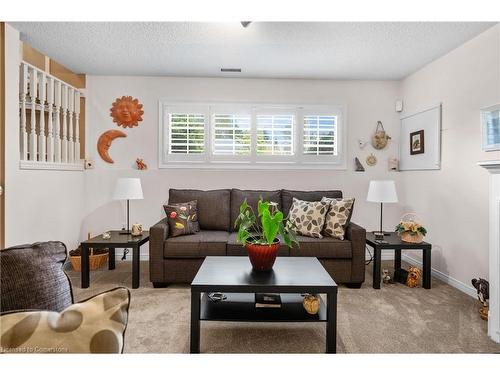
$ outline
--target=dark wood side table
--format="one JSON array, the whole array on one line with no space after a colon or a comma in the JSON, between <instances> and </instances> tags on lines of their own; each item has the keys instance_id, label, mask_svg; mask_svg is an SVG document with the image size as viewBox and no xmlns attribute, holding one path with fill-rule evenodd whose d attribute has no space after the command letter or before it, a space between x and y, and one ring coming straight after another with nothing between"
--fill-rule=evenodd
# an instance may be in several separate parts
<instances>
[{"instance_id":1,"label":"dark wood side table","mask_svg":"<svg viewBox=\"0 0 500 375\"><path fill-rule=\"evenodd\" d=\"M90 275L89 268L89 248L107 248L109 252L108 269L111 270L115 269L115 248L132 248L132 288L134 289L139 288L140 280L140 246L149 241L149 231L143 231L142 236L133 236L129 234L120 234L119 231L110 231L111 237L108 239L103 239L102 234L81 243L82 254L81 263L81 288L88 288L89 286Z\"/></svg>"},{"instance_id":2,"label":"dark wood side table","mask_svg":"<svg viewBox=\"0 0 500 375\"><path fill-rule=\"evenodd\" d=\"M253 271L248 257L236 256L207 256L200 268L191 285L191 316L190 353L200 353L200 321L227 321L238 322L242 321L259 322L326 322L326 353L336 353L337 323L337 285L316 258L308 257L278 257L271 272L257 272ZM255 308L255 293L281 293L282 307L277 309L269 308ZM323 293L327 295L326 303L321 301L320 309L317 315L309 315L302 306L303 298L302 293L311 293L316 294ZM222 292L227 296L227 300L216 302L212 301L208 296L210 292Z\"/></svg>"},{"instance_id":3,"label":"dark wood side table","mask_svg":"<svg viewBox=\"0 0 500 375\"><path fill-rule=\"evenodd\" d=\"M373 289L380 289L381 273L381 254L382 250L394 250L395 254L394 261L394 269L398 269L401 268L401 250L422 250L423 254L423 279L422 284L425 289L431 289L431 251L432 245L426 242L418 243L410 243L401 241L400 237L394 232L392 232L384 237L385 244L376 240L374 234L370 232L367 232L366 237L366 244L370 246L374 249L373 266Z\"/></svg>"}]
</instances>

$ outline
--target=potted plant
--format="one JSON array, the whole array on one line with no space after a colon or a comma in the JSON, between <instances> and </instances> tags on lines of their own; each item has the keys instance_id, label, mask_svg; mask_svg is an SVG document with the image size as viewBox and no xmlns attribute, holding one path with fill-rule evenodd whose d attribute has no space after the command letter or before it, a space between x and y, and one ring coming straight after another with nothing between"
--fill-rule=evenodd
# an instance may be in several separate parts
<instances>
[{"instance_id":1,"label":"potted plant","mask_svg":"<svg viewBox=\"0 0 500 375\"><path fill-rule=\"evenodd\" d=\"M407 214L403 216L400 222L395 229L397 233L401 238L402 241L412 243L420 243L423 241L423 237L427 234L426 228L421 225L415 217L411 214Z\"/></svg>"},{"instance_id":2,"label":"potted plant","mask_svg":"<svg viewBox=\"0 0 500 375\"><path fill-rule=\"evenodd\" d=\"M247 203L246 199L240 206L240 212L235 222L234 226L238 231L236 240L247 248L249 258L254 270L259 271L267 271L271 270L275 261L280 245L280 240L277 236L279 235L287 246L291 247L294 242L297 243L294 225L289 221L285 219L283 214L277 207L277 203L265 201L261 198L258 202L258 215L256 215L253 209Z\"/></svg>"}]
</instances>

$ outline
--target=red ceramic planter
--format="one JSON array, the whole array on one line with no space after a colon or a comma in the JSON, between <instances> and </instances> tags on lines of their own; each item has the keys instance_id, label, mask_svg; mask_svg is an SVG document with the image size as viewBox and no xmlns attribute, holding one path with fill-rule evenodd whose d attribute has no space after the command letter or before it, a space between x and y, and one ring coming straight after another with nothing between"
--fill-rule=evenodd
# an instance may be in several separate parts
<instances>
[{"instance_id":1,"label":"red ceramic planter","mask_svg":"<svg viewBox=\"0 0 500 375\"><path fill-rule=\"evenodd\" d=\"M274 264L280 245L280 240L276 240L272 245L264 245L248 243L245 246L247 250L250 261L255 271L270 271Z\"/></svg>"}]
</instances>

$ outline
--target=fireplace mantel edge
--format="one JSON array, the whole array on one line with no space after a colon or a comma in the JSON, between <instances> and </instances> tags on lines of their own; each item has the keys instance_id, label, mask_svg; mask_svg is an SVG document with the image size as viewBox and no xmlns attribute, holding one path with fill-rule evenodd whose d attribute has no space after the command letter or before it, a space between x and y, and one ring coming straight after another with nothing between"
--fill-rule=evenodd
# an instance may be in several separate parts
<instances>
[{"instance_id":1,"label":"fireplace mantel edge","mask_svg":"<svg viewBox=\"0 0 500 375\"><path fill-rule=\"evenodd\" d=\"M492 173L500 173L500 160L485 160L487 161L482 161L478 162L478 165L488 170Z\"/></svg>"}]
</instances>

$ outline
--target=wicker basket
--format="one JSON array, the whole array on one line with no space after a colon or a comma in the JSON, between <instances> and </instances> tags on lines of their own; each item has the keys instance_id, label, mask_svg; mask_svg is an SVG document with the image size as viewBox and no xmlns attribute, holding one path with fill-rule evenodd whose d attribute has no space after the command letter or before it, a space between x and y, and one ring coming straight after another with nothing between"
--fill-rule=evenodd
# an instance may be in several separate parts
<instances>
[{"instance_id":1,"label":"wicker basket","mask_svg":"<svg viewBox=\"0 0 500 375\"><path fill-rule=\"evenodd\" d=\"M89 253L89 266L90 270L95 270L101 267L108 262L108 253L97 254L93 254L92 250L90 255ZM81 271L81 256L70 256L70 260L74 271L79 272Z\"/></svg>"},{"instance_id":2,"label":"wicker basket","mask_svg":"<svg viewBox=\"0 0 500 375\"><path fill-rule=\"evenodd\" d=\"M410 243L419 243L423 242L423 237L422 233L413 234L410 232L402 232L400 236L402 241Z\"/></svg>"},{"instance_id":3,"label":"wicker basket","mask_svg":"<svg viewBox=\"0 0 500 375\"><path fill-rule=\"evenodd\" d=\"M408 232L404 232L400 234L399 234L402 241L410 243L419 243L423 242L424 235L420 232L416 233ZM410 222L421 223L420 219L416 214L412 213L407 213L402 216L400 221L403 222Z\"/></svg>"}]
</instances>

